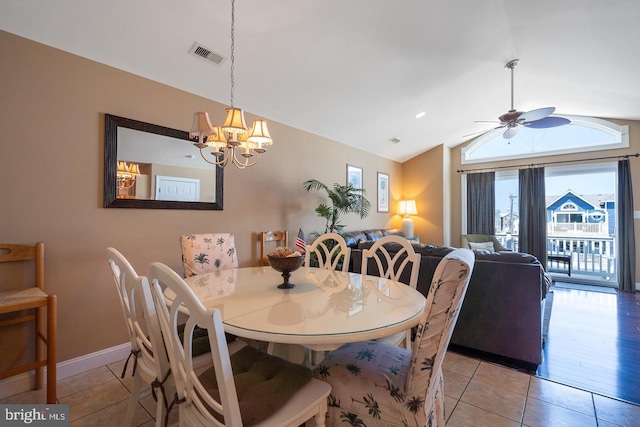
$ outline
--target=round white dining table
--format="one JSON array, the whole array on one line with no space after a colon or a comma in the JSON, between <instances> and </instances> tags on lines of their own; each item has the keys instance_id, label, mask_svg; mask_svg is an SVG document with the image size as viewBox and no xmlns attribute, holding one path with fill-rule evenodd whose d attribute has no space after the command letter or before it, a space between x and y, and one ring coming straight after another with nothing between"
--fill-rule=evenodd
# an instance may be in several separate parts
<instances>
[{"instance_id":1,"label":"round white dining table","mask_svg":"<svg viewBox=\"0 0 640 427\"><path fill-rule=\"evenodd\" d=\"M268 266L224 270L190 277L184 279L206 308L215 308L220 311L226 332L247 338L274 343L296 344L332 348L344 343L376 339L407 330L418 324L425 307L425 298L420 292L400 282L377 277L324 269L302 267L292 273L290 280L296 286L292 289L280 289L276 287L283 282L282 274ZM170 304L175 295L168 287L164 294Z\"/></svg>"}]
</instances>

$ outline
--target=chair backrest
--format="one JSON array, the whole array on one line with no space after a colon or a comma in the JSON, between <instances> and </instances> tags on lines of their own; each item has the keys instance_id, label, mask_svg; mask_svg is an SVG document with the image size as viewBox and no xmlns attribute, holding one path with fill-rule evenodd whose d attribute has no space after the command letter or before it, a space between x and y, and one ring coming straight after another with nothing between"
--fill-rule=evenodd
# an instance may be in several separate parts
<instances>
[{"instance_id":1,"label":"chair backrest","mask_svg":"<svg viewBox=\"0 0 640 427\"><path fill-rule=\"evenodd\" d=\"M336 233L326 233L316 238L314 242L306 247L305 260L305 264L308 268L310 265L311 254L315 252L320 268L334 270L338 269L339 263L341 262L341 270L347 272L349 266L351 250L347 245L343 237Z\"/></svg>"},{"instance_id":2,"label":"chair backrest","mask_svg":"<svg viewBox=\"0 0 640 427\"><path fill-rule=\"evenodd\" d=\"M238 264L235 245L234 235L230 233L210 233L208 234L196 234L184 235L180 237L182 256L184 271L184 277L190 277L195 275L234 268L238 268Z\"/></svg>"},{"instance_id":3,"label":"chair backrest","mask_svg":"<svg viewBox=\"0 0 640 427\"><path fill-rule=\"evenodd\" d=\"M132 351L136 358L136 369L144 369L148 375L154 374L156 379L162 380L169 371L169 361L165 350L160 328L147 277L138 275L129 262L120 252L110 246L107 250L108 262L111 269L120 300L129 336L131 341Z\"/></svg>"},{"instance_id":4,"label":"chair backrest","mask_svg":"<svg viewBox=\"0 0 640 427\"><path fill-rule=\"evenodd\" d=\"M409 374L408 395L431 398L438 387L434 380L439 375L442 364L467 288L474 267L475 259L473 252L468 249L456 249L445 256L438 264L426 299L425 313L418 326L415 340L412 347L412 356Z\"/></svg>"},{"instance_id":5,"label":"chair backrest","mask_svg":"<svg viewBox=\"0 0 640 427\"><path fill-rule=\"evenodd\" d=\"M474 243L478 244L482 243L493 242L493 251L509 251L511 250L502 245L498 239L494 235L480 234L462 234L461 237L461 247L466 248L472 249L470 243Z\"/></svg>"},{"instance_id":6,"label":"chair backrest","mask_svg":"<svg viewBox=\"0 0 640 427\"><path fill-rule=\"evenodd\" d=\"M404 270L410 266L411 270L408 285L416 290L420 263L420 254L416 253L411 244L407 239L401 236L393 235L389 235L381 238L374 242L369 249L364 249L362 255L362 263L361 272L366 276L369 258L374 260L378 270L378 276L389 279L399 281ZM390 253L391 248L384 245L394 244L392 246L393 257Z\"/></svg>"},{"instance_id":7,"label":"chair backrest","mask_svg":"<svg viewBox=\"0 0 640 427\"><path fill-rule=\"evenodd\" d=\"M4 244L0 244L0 263L19 261L35 261L35 286L44 291L44 242L37 242L34 246L24 245ZM12 290L14 289L2 289L3 291Z\"/></svg>"},{"instance_id":8,"label":"chair backrest","mask_svg":"<svg viewBox=\"0 0 640 427\"><path fill-rule=\"evenodd\" d=\"M271 242L275 242L270 246L277 247L288 247L288 231L284 231L265 231L260 233L261 243L261 265L269 265L269 261L267 257L268 253L267 247Z\"/></svg>"},{"instance_id":9,"label":"chair backrest","mask_svg":"<svg viewBox=\"0 0 640 427\"><path fill-rule=\"evenodd\" d=\"M148 269L152 284L152 292L161 329L165 338L173 375L176 383L178 398L184 398L187 405L191 405L203 425L242 425L242 423L229 354L220 313L217 309L206 309L182 278L167 266L161 263L156 262L149 265ZM194 371L192 348L193 333L196 326L207 329L217 384L220 392L219 401L211 396ZM164 287L171 289L176 294L169 308L165 303L163 292ZM184 343L180 338L178 327L179 318L187 317L184 329ZM224 420L224 424L213 415L210 411L220 414Z\"/></svg>"}]
</instances>

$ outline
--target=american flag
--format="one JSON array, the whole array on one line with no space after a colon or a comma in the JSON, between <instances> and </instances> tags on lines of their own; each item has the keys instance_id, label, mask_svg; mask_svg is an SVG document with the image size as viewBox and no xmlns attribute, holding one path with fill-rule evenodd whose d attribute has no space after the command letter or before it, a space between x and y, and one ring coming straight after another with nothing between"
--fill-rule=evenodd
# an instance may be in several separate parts
<instances>
[{"instance_id":1,"label":"american flag","mask_svg":"<svg viewBox=\"0 0 640 427\"><path fill-rule=\"evenodd\" d=\"M306 252L306 244L305 237L304 233L301 228L300 228L297 236L295 245L302 253Z\"/></svg>"}]
</instances>

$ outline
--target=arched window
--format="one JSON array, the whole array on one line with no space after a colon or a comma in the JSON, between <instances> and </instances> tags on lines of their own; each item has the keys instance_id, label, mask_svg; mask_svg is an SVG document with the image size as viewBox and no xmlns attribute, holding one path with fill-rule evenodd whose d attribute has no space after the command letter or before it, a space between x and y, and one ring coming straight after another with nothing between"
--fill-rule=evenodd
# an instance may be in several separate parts
<instances>
[{"instance_id":1,"label":"arched window","mask_svg":"<svg viewBox=\"0 0 640 427\"><path fill-rule=\"evenodd\" d=\"M589 117L563 115L571 120L570 124L553 128L543 129L535 129L523 126L518 133L510 139L503 139L504 128L492 130L481 136L462 150L462 164L478 163L483 162L554 155L608 149L629 148L628 126L621 126L611 122Z\"/></svg>"},{"instance_id":2,"label":"arched window","mask_svg":"<svg viewBox=\"0 0 640 427\"><path fill-rule=\"evenodd\" d=\"M560 210L565 211L574 211L578 210L578 208L575 204L571 202L567 202L561 206Z\"/></svg>"}]
</instances>

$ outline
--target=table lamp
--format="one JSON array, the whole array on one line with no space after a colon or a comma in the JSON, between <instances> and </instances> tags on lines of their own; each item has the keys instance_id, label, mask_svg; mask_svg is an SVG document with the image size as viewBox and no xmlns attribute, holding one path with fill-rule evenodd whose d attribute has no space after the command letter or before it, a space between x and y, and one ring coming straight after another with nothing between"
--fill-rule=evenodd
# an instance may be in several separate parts
<instances>
[{"instance_id":1,"label":"table lamp","mask_svg":"<svg viewBox=\"0 0 640 427\"><path fill-rule=\"evenodd\" d=\"M406 238L413 237L414 229L414 223L410 215L417 215L417 210L415 200L400 200L398 203L398 215L403 215L402 224L402 230Z\"/></svg>"}]
</instances>

